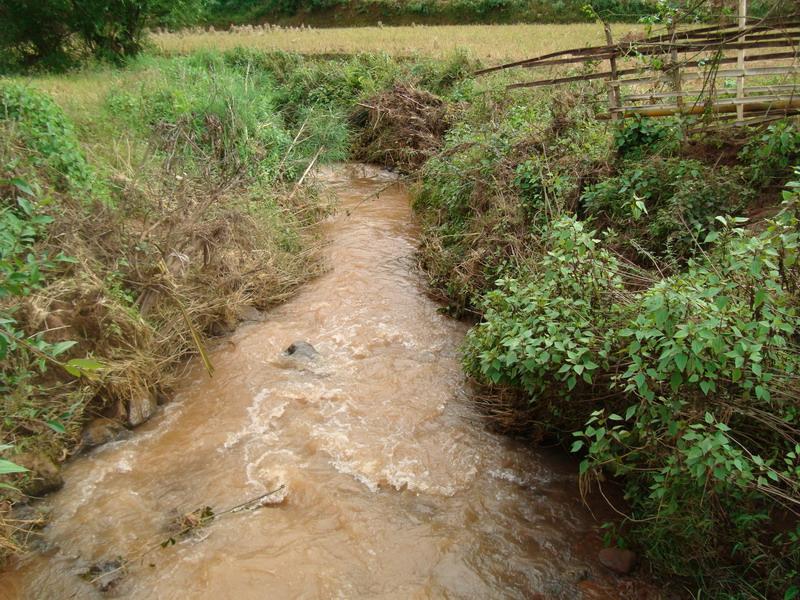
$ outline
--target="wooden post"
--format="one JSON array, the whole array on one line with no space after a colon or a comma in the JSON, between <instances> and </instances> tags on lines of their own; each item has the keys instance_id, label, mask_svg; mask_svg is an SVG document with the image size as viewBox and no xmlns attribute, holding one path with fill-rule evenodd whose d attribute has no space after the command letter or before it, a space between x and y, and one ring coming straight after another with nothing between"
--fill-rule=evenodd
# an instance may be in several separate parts
<instances>
[{"instance_id":1,"label":"wooden post","mask_svg":"<svg viewBox=\"0 0 800 600\"><path fill-rule=\"evenodd\" d=\"M616 53L612 50L611 58L609 59L610 63L611 78L608 90L609 113L613 121L622 117L618 110L622 106L621 98L621 94L619 86L612 84L618 80L616 57ZM609 47L613 46L613 39L609 22L603 22L604 30L607 44Z\"/></svg>"},{"instance_id":2,"label":"wooden post","mask_svg":"<svg viewBox=\"0 0 800 600\"><path fill-rule=\"evenodd\" d=\"M736 96L738 100L744 100L745 94L745 49L738 49L737 56L737 68L741 70L741 74L737 79L737 92ZM745 29L747 21L747 0L739 0L738 17L738 28L740 32ZM744 118L744 103L737 105L737 120L741 122ZM740 43L745 41L742 35L738 40Z\"/></svg>"}]
</instances>

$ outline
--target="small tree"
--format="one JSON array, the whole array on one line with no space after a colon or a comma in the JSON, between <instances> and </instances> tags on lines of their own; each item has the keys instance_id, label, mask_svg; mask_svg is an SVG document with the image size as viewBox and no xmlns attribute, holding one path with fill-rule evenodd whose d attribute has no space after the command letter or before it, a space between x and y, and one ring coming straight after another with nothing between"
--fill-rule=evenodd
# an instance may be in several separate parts
<instances>
[{"instance_id":1,"label":"small tree","mask_svg":"<svg viewBox=\"0 0 800 600\"><path fill-rule=\"evenodd\" d=\"M117 60L138 54L142 50L145 28L152 25L182 25L195 22L200 18L205 4L203 0L82 0L73 2L73 30L78 33L94 55L103 58Z\"/></svg>"},{"instance_id":2,"label":"small tree","mask_svg":"<svg viewBox=\"0 0 800 600\"><path fill-rule=\"evenodd\" d=\"M5 54L10 62L24 67L42 63L52 66L57 66L76 54L76 50L82 49L99 58L121 61L142 51L145 31L148 26L162 25L175 26L196 22L204 12L206 0L0 0L0 22L4 23L0 35L0 54Z\"/></svg>"},{"instance_id":3,"label":"small tree","mask_svg":"<svg viewBox=\"0 0 800 600\"><path fill-rule=\"evenodd\" d=\"M69 25L72 9L72 0L0 0L0 41L0 54L6 55L4 60L24 66L28 66L45 61L55 64L64 60L67 54L66 47L71 32Z\"/></svg>"}]
</instances>

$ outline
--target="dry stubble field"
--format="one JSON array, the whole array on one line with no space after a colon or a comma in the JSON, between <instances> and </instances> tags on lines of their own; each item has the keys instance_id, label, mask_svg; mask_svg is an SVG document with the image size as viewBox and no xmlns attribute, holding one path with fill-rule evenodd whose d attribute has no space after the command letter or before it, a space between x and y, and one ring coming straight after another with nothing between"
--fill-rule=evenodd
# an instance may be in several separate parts
<instances>
[{"instance_id":1,"label":"dry stubble field","mask_svg":"<svg viewBox=\"0 0 800 600\"><path fill-rule=\"evenodd\" d=\"M183 54L202 49L226 50L236 47L290 51L305 54L351 54L359 52L385 52L394 56L425 55L435 57L445 57L460 49L485 62L522 59L549 52L578 46L604 43L603 28L598 24L531 24L524 25L409 26L389 27L332 28L318 29L309 28L243 27L231 32L191 30L173 33L162 33L152 36L156 45L164 54ZM641 26L620 24L613 27L616 38L634 30L641 30Z\"/></svg>"}]
</instances>

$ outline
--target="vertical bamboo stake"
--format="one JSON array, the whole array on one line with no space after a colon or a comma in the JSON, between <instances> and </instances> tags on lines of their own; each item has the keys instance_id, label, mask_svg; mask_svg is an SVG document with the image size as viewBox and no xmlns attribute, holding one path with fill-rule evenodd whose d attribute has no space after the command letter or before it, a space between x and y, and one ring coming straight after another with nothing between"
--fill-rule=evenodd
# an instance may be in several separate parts
<instances>
[{"instance_id":1,"label":"vertical bamboo stake","mask_svg":"<svg viewBox=\"0 0 800 600\"><path fill-rule=\"evenodd\" d=\"M737 68L741 71L741 75L737 79L737 100L743 101L744 97L745 81L745 51L743 48L738 50L737 57ZM740 32L745 29L747 20L747 0L739 0L738 19L738 28ZM737 120L741 122L744 118L744 104L741 103L737 105ZM738 40L740 43L744 41L744 36L740 36Z\"/></svg>"},{"instance_id":2,"label":"vertical bamboo stake","mask_svg":"<svg viewBox=\"0 0 800 600\"><path fill-rule=\"evenodd\" d=\"M611 80L608 91L609 113L611 116L612 120L617 120L622 116L619 110L621 107L621 92L618 85L612 85L618 81L616 54L612 48L612 54L609 60L610 62ZM607 46L613 47L613 39L609 22L603 22Z\"/></svg>"},{"instance_id":3,"label":"vertical bamboo stake","mask_svg":"<svg viewBox=\"0 0 800 600\"><path fill-rule=\"evenodd\" d=\"M675 44L676 22L675 16L673 16L669 29L671 49L671 68L673 71L673 83L674 91L678 94L676 98L679 113L683 111L684 99L681 94L682 90L682 82L680 68L678 64L678 55L677 48Z\"/></svg>"}]
</instances>

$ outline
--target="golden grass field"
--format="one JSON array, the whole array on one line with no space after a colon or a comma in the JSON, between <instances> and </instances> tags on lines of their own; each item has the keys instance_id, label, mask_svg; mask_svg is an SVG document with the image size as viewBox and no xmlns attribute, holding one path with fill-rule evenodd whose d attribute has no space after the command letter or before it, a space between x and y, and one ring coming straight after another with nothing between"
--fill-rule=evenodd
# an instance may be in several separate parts
<instances>
[{"instance_id":1,"label":"golden grass field","mask_svg":"<svg viewBox=\"0 0 800 600\"><path fill-rule=\"evenodd\" d=\"M182 54L202 49L226 50L236 47L247 47L265 50L281 50L309 54L350 54L358 52L385 52L394 56L425 55L435 57L445 57L460 49L485 62L522 59L545 53L579 46L605 43L602 26L598 24L526 24L517 25L416 26L302 29L296 28L244 27L231 32L184 31L173 33L160 33L152 36L156 46L166 54ZM615 25L615 38L642 27L634 25Z\"/></svg>"}]
</instances>

